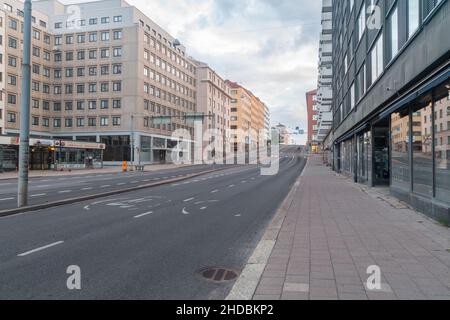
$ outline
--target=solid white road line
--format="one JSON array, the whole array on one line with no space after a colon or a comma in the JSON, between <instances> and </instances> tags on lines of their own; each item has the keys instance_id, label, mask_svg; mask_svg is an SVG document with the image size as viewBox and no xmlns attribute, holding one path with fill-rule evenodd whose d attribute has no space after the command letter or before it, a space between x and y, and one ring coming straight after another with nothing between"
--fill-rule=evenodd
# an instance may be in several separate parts
<instances>
[{"instance_id":1,"label":"solid white road line","mask_svg":"<svg viewBox=\"0 0 450 320\"><path fill-rule=\"evenodd\" d=\"M0 201L5 201L12 200L16 199L13 197L9 197L11 198L6 198L0 199Z\"/></svg>"},{"instance_id":2,"label":"solid white road line","mask_svg":"<svg viewBox=\"0 0 450 320\"><path fill-rule=\"evenodd\" d=\"M150 212L148 212L134 216L134 218L139 218L149 215L153 213L151 210Z\"/></svg>"},{"instance_id":3,"label":"solid white road line","mask_svg":"<svg viewBox=\"0 0 450 320\"><path fill-rule=\"evenodd\" d=\"M24 253L18 254L19 257L27 256L28 255L36 252L41 251L48 248L64 243L64 241L60 241L44 246L28 251Z\"/></svg>"}]
</instances>

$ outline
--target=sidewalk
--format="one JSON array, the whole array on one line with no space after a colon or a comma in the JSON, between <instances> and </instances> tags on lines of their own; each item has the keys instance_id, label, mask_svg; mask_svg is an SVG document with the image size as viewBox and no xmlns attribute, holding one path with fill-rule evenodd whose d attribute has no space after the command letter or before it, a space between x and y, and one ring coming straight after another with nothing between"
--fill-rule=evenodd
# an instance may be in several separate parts
<instances>
[{"instance_id":1,"label":"sidewalk","mask_svg":"<svg viewBox=\"0 0 450 320\"><path fill-rule=\"evenodd\" d=\"M253 295L253 299L352 299L450 299L450 230L381 192L352 183L347 179L334 173L322 165L320 156L311 156L303 174L285 205L284 217L272 251ZM365 272L370 265L380 266L381 272L381 290L368 290L365 284L370 275Z\"/></svg>"},{"instance_id":2,"label":"sidewalk","mask_svg":"<svg viewBox=\"0 0 450 320\"><path fill-rule=\"evenodd\" d=\"M70 171L66 170L62 171L44 170L29 170L29 177L43 177L66 176L86 175L93 174L101 174L118 173L122 172L122 166L112 166L110 167L106 166L102 169L94 169L74 170ZM182 165L167 164L163 165L145 165L145 172L151 172L185 167L190 165ZM0 173L0 180L13 179L18 178L18 173L15 171Z\"/></svg>"}]
</instances>

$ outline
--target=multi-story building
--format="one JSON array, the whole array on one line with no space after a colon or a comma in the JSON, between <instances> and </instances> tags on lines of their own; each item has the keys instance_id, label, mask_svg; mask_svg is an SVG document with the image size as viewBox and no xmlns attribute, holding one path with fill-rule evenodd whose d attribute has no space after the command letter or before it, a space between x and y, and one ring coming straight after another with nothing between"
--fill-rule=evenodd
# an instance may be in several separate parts
<instances>
[{"instance_id":1,"label":"multi-story building","mask_svg":"<svg viewBox=\"0 0 450 320\"><path fill-rule=\"evenodd\" d=\"M271 132L270 125L271 121L270 110L268 106L264 104L264 128L265 136L267 141L271 141L272 137L271 136Z\"/></svg>"},{"instance_id":2,"label":"multi-story building","mask_svg":"<svg viewBox=\"0 0 450 320\"><path fill-rule=\"evenodd\" d=\"M197 93L197 111L205 115L203 123L203 140L203 151L205 160L211 160L216 159L220 162L222 162L227 153L227 147L230 142L230 116L231 90L226 81L210 67L206 63L195 61L196 71Z\"/></svg>"},{"instance_id":3,"label":"multi-story building","mask_svg":"<svg viewBox=\"0 0 450 320\"><path fill-rule=\"evenodd\" d=\"M193 135L193 126L184 120L183 116L196 111L196 90L195 67L186 54L186 49L175 39L135 7L121 0L107 0L66 5L54 0L33 1L32 46L32 74L31 137L97 142L106 145L102 160L113 163L125 160L145 163L170 161L171 151L176 150L173 154L191 153L191 147L172 138L172 133L178 129L186 129ZM23 2L16 0L8 0L0 7L2 50L3 57L0 67L4 76L1 84L4 88L1 108L4 115L3 134L16 136L19 132L20 78L21 71L22 41ZM153 116L171 116L171 121L156 123L151 120ZM74 158L68 152L67 158Z\"/></svg>"},{"instance_id":4,"label":"multi-story building","mask_svg":"<svg viewBox=\"0 0 450 320\"><path fill-rule=\"evenodd\" d=\"M318 152L318 135L317 137L318 129L318 120L319 114L317 102L317 90L313 90L306 93L306 100L307 110L308 124L307 141L307 145L309 149L313 152Z\"/></svg>"},{"instance_id":5,"label":"multi-story building","mask_svg":"<svg viewBox=\"0 0 450 320\"><path fill-rule=\"evenodd\" d=\"M284 125L283 124L279 124L274 128L278 131L279 137L279 143L283 145L287 145L290 144L290 136L288 128Z\"/></svg>"},{"instance_id":6,"label":"multi-story building","mask_svg":"<svg viewBox=\"0 0 450 320\"><path fill-rule=\"evenodd\" d=\"M352 1L335 1L333 7L333 104L334 120L333 131L335 168L353 177L355 181L373 186L385 185L390 187L391 193L431 216L444 219L450 219L450 110L449 106L450 74L450 38L447 33L450 28L450 2L446 0L421 1L417 0L385 0L371 1L356 0Z\"/></svg>"},{"instance_id":7,"label":"multi-story building","mask_svg":"<svg viewBox=\"0 0 450 320\"><path fill-rule=\"evenodd\" d=\"M333 30L332 15L332 0L322 0L321 27L321 31L319 49L318 82L316 97L317 109L318 109L317 122L317 143L322 144L332 127L332 98L333 94L332 83L333 70L332 53L333 52L332 45Z\"/></svg>"},{"instance_id":8,"label":"multi-story building","mask_svg":"<svg viewBox=\"0 0 450 320\"><path fill-rule=\"evenodd\" d=\"M257 150L261 143L268 143L264 132L266 124L265 117L265 104L249 90L234 82L227 80L227 84L231 87L231 122L230 126L232 131L232 141L234 141L235 151L239 149L240 150Z\"/></svg>"}]
</instances>

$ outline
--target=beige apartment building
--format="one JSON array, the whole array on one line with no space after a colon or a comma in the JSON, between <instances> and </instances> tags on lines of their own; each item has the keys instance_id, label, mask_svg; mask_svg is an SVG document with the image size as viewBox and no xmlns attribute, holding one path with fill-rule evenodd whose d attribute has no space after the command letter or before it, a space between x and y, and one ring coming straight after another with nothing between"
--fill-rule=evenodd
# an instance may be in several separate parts
<instances>
[{"instance_id":1,"label":"beige apartment building","mask_svg":"<svg viewBox=\"0 0 450 320\"><path fill-rule=\"evenodd\" d=\"M269 115L269 111L266 105L250 91L237 83L226 80L231 89L231 114L230 118L232 131L236 130L232 135L231 140L234 141L235 151L242 147L242 145L253 150L257 149L260 145L260 140L267 144L267 123L271 121L268 119Z\"/></svg>"},{"instance_id":2,"label":"beige apartment building","mask_svg":"<svg viewBox=\"0 0 450 320\"><path fill-rule=\"evenodd\" d=\"M215 160L219 162L223 162L223 160L229 152L230 134L231 89L227 82L209 66L206 63L195 61L197 85L197 111L205 115L203 123L203 160Z\"/></svg>"},{"instance_id":3,"label":"beige apartment building","mask_svg":"<svg viewBox=\"0 0 450 320\"><path fill-rule=\"evenodd\" d=\"M32 71L31 134L33 138L52 140L70 140L97 143L104 147L103 160L112 164L124 161L147 163L172 161L171 155L182 156L191 155L191 139L172 138L172 133L178 129L186 129L193 137L193 125L185 121L185 116L196 111L196 92L195 65L187 56L185 47L135 7L120 0L111 0L65 5L55 0L33 1L32 46ZM0 6L0 65L2 94L0 103L1 115L1 135L17 136L19 132L20 80L21 73L23 2L15 0L6 0ZM83 153L60 150L64 161L82 162ZM49 148L42 148L38 161L58 161ZM165 121L152 121L154 116L165 116Z\"/></svg>"}]
</instances>

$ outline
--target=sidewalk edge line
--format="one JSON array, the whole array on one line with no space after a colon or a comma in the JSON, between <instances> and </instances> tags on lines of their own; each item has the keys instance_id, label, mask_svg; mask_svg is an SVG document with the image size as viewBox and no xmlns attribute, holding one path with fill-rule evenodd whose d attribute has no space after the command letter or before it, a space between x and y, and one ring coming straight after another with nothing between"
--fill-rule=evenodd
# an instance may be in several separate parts
<instances>
[{"instance_id":1,"label":"sidewalk edge line","mask_svg":"<svg viewBox=\"0 0 450 320\"><path fill-rule=\"evenodd\" d=\"M294 197L300 186L300 183L308 166L309 160L307 156L306 162L301 175L297 179L293 186L286 197L283 201L261 239L234 285L225 300L235 301L236 300L252 300L253 297L267 264L267 262L272 252L288 211L293 201Z\"/></svg>"}]
</instances>

